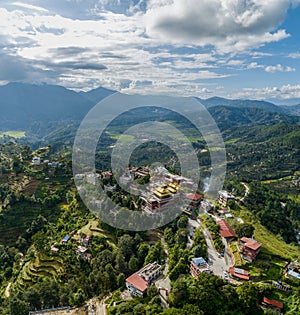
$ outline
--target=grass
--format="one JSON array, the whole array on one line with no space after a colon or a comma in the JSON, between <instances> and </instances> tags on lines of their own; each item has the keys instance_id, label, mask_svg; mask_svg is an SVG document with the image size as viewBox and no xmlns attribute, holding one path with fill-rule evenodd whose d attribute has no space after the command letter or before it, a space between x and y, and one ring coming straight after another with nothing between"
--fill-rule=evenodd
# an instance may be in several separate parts
<instances>
[{"instance_id":1,"label":"grass","mask_svg":"<svg viewBox=\"0 0 300 315\"><path fill-rule=\"evenodd\" d=\"M300 249L296 246L291 245L286 243L282 240L279 239L265 227L253 216L251 212L244 207L241 207L241 210L238 211L237 216L241 217L246 223L251 223L255 228L254 235L256 240L262 243L262 252L266 254L274 255L284 258L282 259L287 259L294 260L299 259L300 255Z\"/></svg>"},{"instance_id":2,"label":"grass","mask_svg":"<svg viewBox=\"0 0 300 315\"><path fill-rule=\"evenodd\" d=\"M0 133L0 138L6 136L12 137L17 139L20 138L27 136L25 135L27 134L23 131L8 131Z\"/></svg>"},{"instance_id":3,"label":"grass","mask_svg":"<svg viewBox=\"0 0 300 315\"><path fill-rule=\"evenodd\" d=\"M124 134L119 134L117 135L111 135L110 137L115 140L120 140L122 144L123 143L126 143L133 142L135 138L133 137L135 136Z\"/></svg>"},{"instance_id":4,"label":"grass","mask_svg":"<svg viewBox=\"0 0 300 315\"><path fill-rule=\"evenodd\" d=\"M240 140L240 138L234 138L230 139L226 141L225 140L225 144L230 145L228 144L232 144Z\"/></svg>"}]
</instances>

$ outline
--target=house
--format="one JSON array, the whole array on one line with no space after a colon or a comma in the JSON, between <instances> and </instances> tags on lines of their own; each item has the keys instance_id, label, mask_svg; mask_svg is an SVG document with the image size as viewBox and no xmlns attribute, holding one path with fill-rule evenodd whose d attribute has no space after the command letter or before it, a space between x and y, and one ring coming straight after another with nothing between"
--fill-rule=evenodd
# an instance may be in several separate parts
<instances>
[{"instance_id":1,"label":"house","mask_svg":"<svg viewBox=\"0 0 300 315\"><path fill-rule=\"evenodd\" d=\"M248 237L244 237L240 239L240 248L243 259L244 259L250 262L254 262L253 261L259 253L261 249L262 244L252 239L246 238Z\"/></svg>"},{"instance_id":2,"label":"house","mask_svg":"<svg viewBox=\"0 0 300 315\"><path fill-rule=\"evenodd\" d=\"M220 230L219 231L222 237L228 241L233 240L231 239L237 238L237 236L235 232L232 229L227 221L223 220L218 220L217 219L216 224L220 226Z\"/></svg>"},{"instance_id":3,"label":"house","mask_svg":"<svg viewBox=\"0 0 300 315\"><path fill-rule=\"evenodd\" d=\"M300 265L298 261L294 261L290 263L287 268L287 276L291 278L300 280Z\"/></svg>"},{"instance_id":4,"label":"house","mask_svg":"<svg viewBox=\"0 0 300 315\"><path fill-rule=\"evenodd\" d=\"M36 166L39 166L41 164L41 160L40 157L34 157L32 160L32 164Z\"/></svg>"},{"instance_id":5,"label":"house","mask_svg":"<svg viewBox=\"0 0 300 315\"><path fill-rule=\"evenodd\" d=\"M65 244L69 241L70 237L69 235L66 235L61 241L62 244Z\"/></svg>"},{"instance_id":6,"label":"house","mask_svg":"<svg viewBox=\"0 0 300 315\"><path fill-rule=\"evenodd\" d=\"M209 273L211 272L208 264L203 257L198 257L200 258L192 258L190 266L190 272L193 277L198 277L200 273L206 272Z\"/></svg>"},{"instance_id":7,"label":"house","mask_svg":"<svg viewBox=\"0 0 300 315\"><path fill-rule=\"evenodd\" d=\"M103 172L102 173L102 178L107 179L112 179L113 174L111 174L113 173L109 171L105 171Z\"/></svg>"},{"instance_id":8,"label":"house","mask_svg":"<svg viewBox=\"0 0 300 315\"><path fill-rule=\"evenodd\" d=\"M96 183L97 183L100 176L99 174L91 172L91 173L86 174L86 179L87 183L94 185L96 185Z\"/></svg>"},{"instance_id":9,"label":"house","mask_svg":"<svg viewBox=\"0 0 300 315\"><path fill-rule=\"evenodd\" d=\"M196 194L188 193L190 194L186 194L186 199L190 202L190 206L195 207L193 208L198 208L200 205L200 203L203 197L201 194Z\"/></svg>"},{"instance_id":10,"label":"house","mask_svg":"<svg viewBox=\"0 0 300 315\"><path fill-rule=\"evenodd\" d=\"M288 269L287 274L287 276L291 278L300 280L300 275L299 273L294 271L295 270Z\"/></svg>"},{"instance_id":11,"label":"house","mask_svg":"<svg viewBox=\"0 0 300 315\"><path fill-rule=\"evenodd\" d=\"M58 254L59 250L57 247L53 246L51 248L52 255L55 256Z\"/></svg>"},{"instance_id":12,"label":"house","mask_svg":"<svg viewBox=\"0 0 300 315\"><path fill-rule=\"evenodd\" d=\"M203 199L205 200L201 201L200 208L201 206L201 210L205 211L203 212L208 212L208 213L212 212L213 208L213 204L209 201L207 199Z\"/></svg>"},{"instance_id":13,"label":"house","mask_svg":"<svg viewBox=\"0 0 300 315\"><path fill-rule=\"evenodd\" d=\"M226 207L228 203L228 201L233 200L234 202L235 198L234 195L233 195L230 193L226 191L219 191L218 196L218 200L221 205Z\"/></svg>"},{"instance_id":14,"label":"house","mask_svg":"<svg viewBox=\"0 0 300 315\"><path fill-rule=\"evenodd\" d=\"M91 239L91 235L90 237L89 235L85 237L80 240L80 241L82 244L82 245L86 247L89 246Z\"/></svg>"},{"instance_id":15,"label":"house","mask_svg":"<svg viewBox=\"0 0 300 315\"><path fill-rule=\"evenodd\" d=\"M160 265L156 262L147 265L141 269L137 272L133 274L126 279L126 286L131 295L135 296L139 296L142 297L153 280L159 276L161 271L161 265Z\"/></svg>"},{"instance_id":16,"label":"house","mask_svg":"<svg viewBox=\"0 0 300 315\"><path fill-rule=\"evenodd\" d=\"M233 266L229 268L229 272L232 277L238 280L248 281L250 280L250 276L249 271L239 268L233 267Z\"/></svg>"},{"instance_id":17,"label":"house","mask_svg":"<svg viewBox=\"0 0 300 315\"><path fill-rule=\"evenodd\" d=\"M279 311L280 313L282 312L284 308L284 304L283 303L276 300L271 300L265 297L264 296L262 303L262 305L266 308L271 308L271 309Z\"/></svg>"}]
</instances>

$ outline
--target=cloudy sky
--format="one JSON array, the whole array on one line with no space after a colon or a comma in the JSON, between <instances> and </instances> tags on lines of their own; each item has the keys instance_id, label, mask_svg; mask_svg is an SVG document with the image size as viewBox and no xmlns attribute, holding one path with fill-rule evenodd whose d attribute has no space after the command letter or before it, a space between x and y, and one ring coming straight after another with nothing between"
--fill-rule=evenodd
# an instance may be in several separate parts
<instances>
[{"instance_id":1,"label":"cloudy sky","mask_svg":"<svg viewBox=\"0 0 300 315\"><path fill-rule=\"evenodd\" d=\"M300 97L300 0L96 0L43 0L13 1L1 0L0 5L0 85L13 81L59 84L76 90L86 90L102 86L128 93L157 93L191 95L207 98L215 95L227 97L260 98L287 98Z\"/></svg>"}]
</instances>

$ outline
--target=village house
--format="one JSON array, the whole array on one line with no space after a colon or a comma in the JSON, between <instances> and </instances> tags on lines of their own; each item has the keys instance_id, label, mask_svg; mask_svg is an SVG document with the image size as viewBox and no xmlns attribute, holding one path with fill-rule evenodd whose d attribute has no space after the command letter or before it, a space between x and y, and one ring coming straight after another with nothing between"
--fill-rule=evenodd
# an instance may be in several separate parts
<instances>
[{"instance_id":1,"label":"village house","mask_svg":"<svg viewBox=\"0 0 300 315\"><path fill-rule=\"evenodd\" d=\"M251 239L244 237L240 239L240 248L243 259L244 259L250 262L254 262L253 261L259 253L261 249L262 244L252 239Z\"/></svg>"},{"instance_id":2,"label":"village house","mask_svg":"<svg viewBox=\"0 0 300 315\"><path fill-rule=\"evenodd\" d=\"M223 220L216 220L216 224L220 226L220 230L219 231L223 239L224 238L227 242L231 242L230 241L237 238L237 236L235 232L232 229L227 221Z\"/></svg>"},{"instance_id":3,"label":"village house","mask_svg":"<svg viewBox=\"0 0 300 315\"><path fill-rule=\"evenodd\" d=\"M186 198L189 202L189 205L194 208L198 208L200 205L201 201L203 197L204 196L200 194L196 194L188 193L190 194L186 194Z\"/></svg>"},{"instance_id":4,"label":"village house","mask_svg":"<svg viewBox=\"0 0 300 315\"><path fill-rule=\"evenodd\" d=\"M160 274L161 270L161 265L160 265L156 262L147 265L141 269L137 272L133 274L126 279L126 286L131 295L143 297L143 296L147 289L149 285L151 285L152 281L157 278Z\"/></svg>"},{"instance_id":5,"label":"village house","mask_svg":"<svg viewBox=\"0 0 300 315\"><path fill-rule=\"evenodd\" d=\"M229 268L229 274L230 274L232 278L234 278L238 280L248 281L250 280L250 276L249 271L239 268L233 267L233 266Z\"/></svg>"},{"instance_id":6,"label":"village house","mask_svg":"<svg viewBox=\"0 0 300 315\"><path fill-rule=\"evenodd\" d=\"M193 277L198 277L200 273L207 272L207 273L211 273L210 269L208 264L203 257L198 257L200 258L192 258L190 266L190 272Z\"/></svg>"},{"instance_id":7,"label":"village house","mask_svg":"<svg viewBox=\"0 0 300 315\"><path fill-rule=\"evenodd\" d=\"M218 200L221 205L225 207L227 206L228 202L228 201L233 200L234 202L235 198L234 195L233 195L230 193L226 191L219 191L218 196Z\"/></svg>"},{"instance_id":8,"label":"village house","mask_svg":"<svg viewBox=\"0 0 300 315\"><path fill-rule=\"evenodd\" d=\"M41 164L41 160L40 157L34 157L32 160L32 164L36 166L39 166Z\"/></svg>"},{"instance_id":9,"label":"village house","mask_svg":"<svg viewBox=\"0 0 300 315\"><path fill-rule=\"evenodd\" d=\"M112 179L113 174L111 173L113 172L107 171L103 171L102 174L102 178L107 179Z\"/></svg>"},{"instance_id":10,"label":"village house","mask_svg":"<svg viewBox=\"0 0 300 315\"><path fill-rule=\"evenodd\" d=\"M50 250L51 250L52 255L55 256L58 254L59 250L60 249L54 246L52 246Z\"/></svg>"},{"instance_id":11,"label":"village house","mask_svg":"<svg viewBox=\"0 0 300 315\"><path fill-rule=\"evenodd\" d=\"M61 244L65 244L70 240L70 236L68 235L67 235L61 240Z\"/></svg>"},{"instance_id":12,"label":"village house","mask_svg":"<svg viewBox=\"0 0 300 315\"><path fill-rule=\"evenodd\" d=\"M262 306L265 308L272 309L279 312L279 313L283 313L282 312L284 308L284 304L283 303L276 300L272 300L265 297L264 297L262 302Z\"/></svg>"}]
</instances>

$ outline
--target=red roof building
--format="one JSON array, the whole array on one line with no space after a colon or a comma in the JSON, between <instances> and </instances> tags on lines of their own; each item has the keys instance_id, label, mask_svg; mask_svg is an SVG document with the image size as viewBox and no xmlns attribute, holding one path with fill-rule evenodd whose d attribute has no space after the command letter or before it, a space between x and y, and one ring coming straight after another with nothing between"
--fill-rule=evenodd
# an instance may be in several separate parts
<instances>
[{"instance_id":1,"label":"red roof building","mask_svg":"<svg viewBox=\"0 0 300 315\"><path fill-rule=\"evenodd\" d=\"M237 238L237 236L235 232L232 229L228 223L224 220L217 220L216 223L217 224L220 226L220 231L219 231L222 237L226 239Z\"/></svg>"},{"instance_id":2,"label":"red roof building","mask_svg":"<svg viewBox=\"0 0 300 315\"><path fill-rule=\"evenodd\" d=\"M236 268L232 266L232 267L229 268L229 272L232 277L238 279L246 281L248 281L250 280L250 276L249 271L240 268Z\"/></svg>"},{"instance_id":3,"label":"red roof building","mask_svg":"<svg viewBox=\"0 0 300 315\"><path fill-rule=\"evenodd\" d=\"M148 282L138 275L138 273L134 273L134 274L127 278L126 280L126 284L127 288L130 292L131 294L132 292L134 296L135 295L143 296L148 286Z\"/></svg>"},{"instance_id":4,"label":"red roof building","mask_svg":"<svg viewBox=\"0 0 300 315\"><path fill-rule=\"evenodd\" d=\"M190 194L186 194L186 198L190 201L190 205L194 207L199 207L201 201L203 197L201 194L197 194L189 193Z\"/></svg>"},{"instance_id":5,"label":"red roof building","mask_svg":"<svg viewBox=\"0 0 300 315\"><path fill-rule=\"evenodd\" d=\"M267 307L268 307L282 311L284 307L284 304L283 303L276 300L271 300L265 297L264 296L262 304Z\"/></svg>"},{"instance_id":6,"label":"red roof building","mask_svg":"<svg viewBox=\"0 0 300 315\"><path fill-rule=\"evenodd\" d=\"M131 295L135 296L139 296L142 297L147 289L147 287L151 284L152 280L158 277L160 273L161 267L160 265L155 262L147 265L137 272L133 274L126 279L126 286Z\"/></svg>"},{"instance_id":7,"label":"red roof building","mask_svg":"<svg viewBox=\"0 0 300 315\"><path fill-rule=\"evenodd\" d=\"M252 239L246 238L248 237L244 237L240 239L240 248L244 259L250 262L254 262L253 261L256 257L260 251L262 244Z\"/></svg>"}]
</instances>

